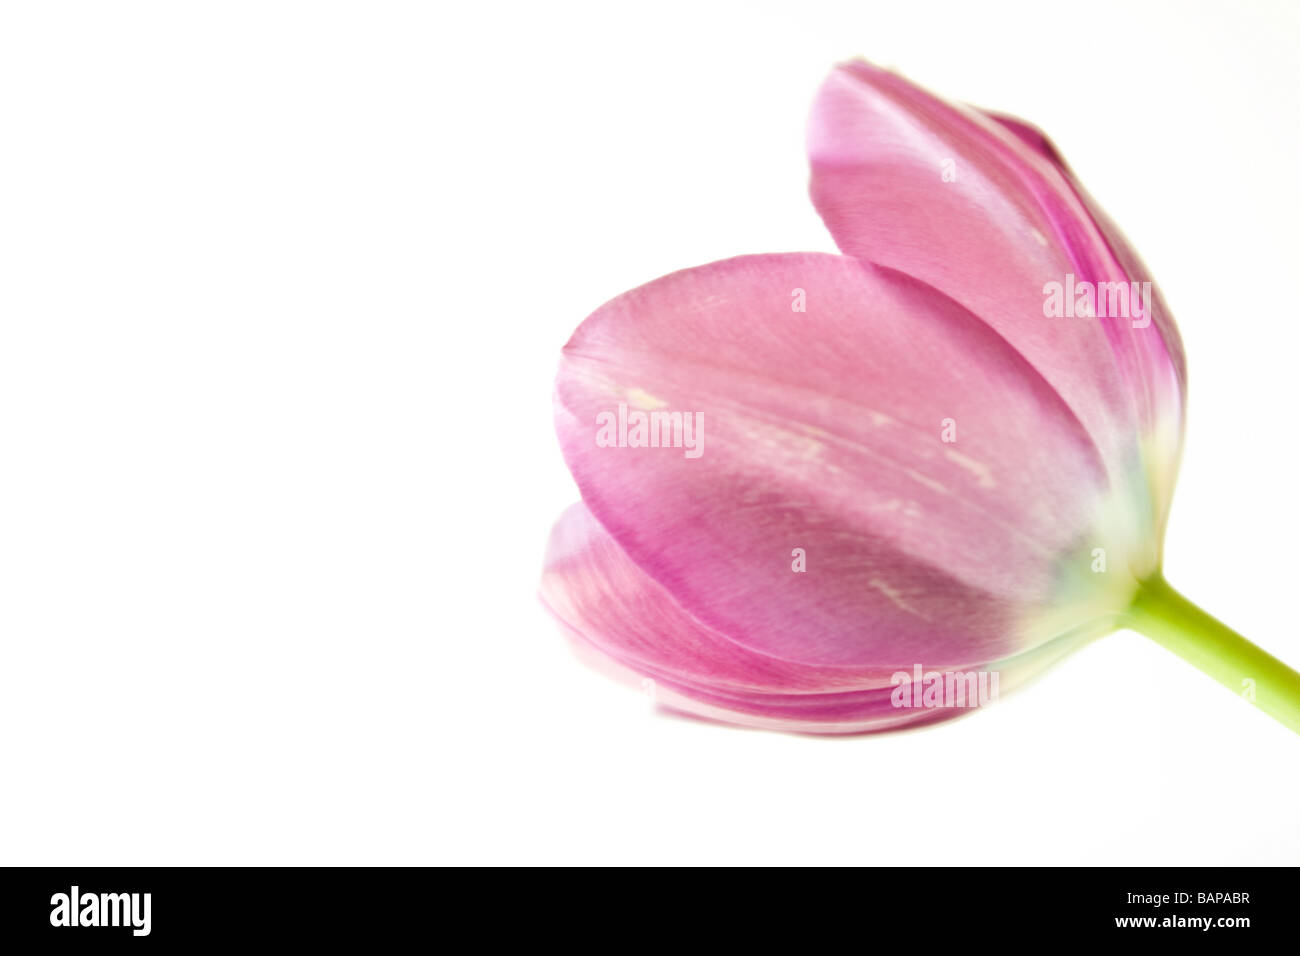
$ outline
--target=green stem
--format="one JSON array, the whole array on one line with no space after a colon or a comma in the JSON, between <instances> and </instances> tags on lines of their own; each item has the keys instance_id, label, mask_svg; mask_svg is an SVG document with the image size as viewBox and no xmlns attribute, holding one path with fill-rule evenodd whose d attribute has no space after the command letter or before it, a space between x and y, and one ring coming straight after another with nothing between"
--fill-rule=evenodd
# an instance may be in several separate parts
<instances>
[{"instance_id":1,"label":"green stem","mask_svg":"<svg viewBox=\"0 0 1300 956\"><path fill-rule=\"evenodd\" d=\"M1300 673L1253 644L1198 607L1158 577L1143 583L1126 615L1125 624L1156 641L1243 697L1295 732L1300 733Z\"/></svg>"}]
</instances>

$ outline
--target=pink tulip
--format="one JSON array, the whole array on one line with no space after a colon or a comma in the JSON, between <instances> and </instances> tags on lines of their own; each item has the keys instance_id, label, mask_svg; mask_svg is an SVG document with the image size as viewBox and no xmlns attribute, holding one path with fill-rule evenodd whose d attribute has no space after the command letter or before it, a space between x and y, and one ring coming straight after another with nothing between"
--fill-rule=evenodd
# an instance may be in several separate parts
<instances>
[{"instance_id":1,"label":"pink tulip","mask_svg":"<svg viewBox=\"0 0 1300 956\"><path fill-rule=\"evenodd\" d=\"M1089 639L1123 626L1139 627L1239 691L1242 678L1258 682L1258 704L1300 730L1300 677L1184 601L1161 578L1161 544L1181 447L1187 374L1177 330L1141 263L1038 131L1018 121L942 102L895 75L856 61L835 69L816 98L809 135L813 200L844 255L797 253L742 257L676 273L619 296L586 319L564 349L556 387L556 430L583 499L558 521L550 545L541 596L579 644L621 673L653 680L656 698L669 709L756 727L827 734L890 729L956 716L970 707L945 698L944 690L992 686L1003 693Z\"/></svg>"}]
</instances>

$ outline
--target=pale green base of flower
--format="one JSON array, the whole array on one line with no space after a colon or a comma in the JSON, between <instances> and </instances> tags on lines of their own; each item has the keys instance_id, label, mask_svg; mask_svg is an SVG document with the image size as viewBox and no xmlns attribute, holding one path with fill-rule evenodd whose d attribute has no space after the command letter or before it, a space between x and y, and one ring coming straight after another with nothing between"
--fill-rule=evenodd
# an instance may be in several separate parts
<instances>
[{"instance_id":1,"label":"pale green base of flower","mask_svg":"<svg viewBox=\"0 0 1300 956\"><path fill-rule=\"evenodd\" d=\"M1199 608L1176 591L1160 576L1143 582L1122 620L1122 624L1142 633L1186 660L1294 731L1300 734L1300 673L1253 644Z\"/></svg>"}]
</instances>

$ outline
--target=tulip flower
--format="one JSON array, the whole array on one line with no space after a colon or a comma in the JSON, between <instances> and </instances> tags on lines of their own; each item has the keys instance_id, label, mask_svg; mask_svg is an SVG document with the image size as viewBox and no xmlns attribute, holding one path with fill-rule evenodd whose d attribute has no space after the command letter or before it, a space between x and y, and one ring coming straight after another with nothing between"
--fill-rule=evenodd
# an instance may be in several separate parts
<instances>
[{"instance_id":1,"label":"tulip flower","mask_svg":"<svg viewBox=\"0 0 1300 956\"><path fill-rule=\"evenodd\" d=\"M1142 263L1039 131L1021 121L943 102L891 72L856 61L835 68L816 98L809 131L812 199L843 255L798 253L745 256L675 273L617 297L586 318L563 350L554 399L558 438L583 500L563 514L552 535L540 594L577 644L616 672L645 682L668 709L748 726L819 734L889 730L954 717L1021 683L1085 642L1124 626L1145 632L1300 732L1300 676L1185 600L1161 576L1162 541L1180 455L1187 379L1179 333Z\"/></svg>"}]
</instances>

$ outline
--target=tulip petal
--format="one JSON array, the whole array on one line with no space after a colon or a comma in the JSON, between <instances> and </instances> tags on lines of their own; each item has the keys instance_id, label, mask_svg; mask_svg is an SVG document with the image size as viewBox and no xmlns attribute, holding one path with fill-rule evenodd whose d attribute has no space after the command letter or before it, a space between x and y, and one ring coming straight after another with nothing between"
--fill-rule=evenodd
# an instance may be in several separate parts
<instances>
[{"instance_id":1,"label":"tulip petal","mask_svg":"<svg viewBox=\"0 0 1300 956\"><path fill-rule=\"evenodd\" d=\"M1135 330L1128 343L1139 369L1134 377L1141 390L1137 397L1142 402L1145 422L1155 423L1153 440L1164 445L1159 454L1148 455L1149 480L1158 515L1167 516L1182 446L1187 380L1185 352L1171 312L1144 262L1116 224L1084 188L1047 135L1031 124L1016 117L984 111L986 115L1016 135L1023 145L1050 164L1086 209L1123 273L1132 281L1150 284L1152 326L1157 335L1145 334L1144 330ZM1154 537L1163 539L1163 521Z\"/></svg>"},{"instance_id":2,"label":"tulip petal","mask_svg":"<svg viewBox=\"0 0 1300 956\"><path fill-rule=\"evenodd\" d=\"M650 691L659 707L688 715L761 729L816 734L853 734L913 728L962 716L1041 674L1065 655L1107 630L1107 622L1068 632L1045 645L1015 657L981 666L994 693L936 707L925 707L920 696L898 696L899 673L886 675L877 668L821 667L795 664L750 651L702 624L680 608L669 593L636 566L581 503L562 514L551 535L540 592L543 603L565 627L576 648L593 666Z\"/></svg>"},{"instance_id":3,"label":"tulip petal","mask_svg":"<svg viewBox=\"0 0 1300 956\"><path fill-rule=\"evenodd\" d=\"M627 556L695 620L751 651L799 665L873 667L879 674L915 665L971 668L1039 645L1104 606L1127 599L1131 582L1120 572L1101 588L1073 585L1097 539L1110 483L1101 454L1077 417L1018 350L958 303L915 279L852 258L819 254L747 256L669 275L615 299L587 318L564 349L556 389L556 423L566 460L593 515ZM683 422L702 415L703 441L696 458L685 447L602 447L601 432L617 409L620 416L679 413ZM1086 591L1086 610L1071 603ZM801 551L807 570L794 568Z\"/></svg>"},{"instance_id":4,"label":"tulip petal","mask_svg":"<svg viewBox=\"0 0 1300 956\"><path fill-rule=\"evenodd\" d=\"M1129 317L1071 318L1044 315L1047 284L1073 276L1078 283L1122 283L1150 281L1131 249L1074 182L1046 139L1026 124L941 101L894 74L857 60L837 67L818 94L809 131L812 198L842 251L913 275L943 291L986 320L1048 380L1081 421L1114 470L1155 475L1150 493L1153 524L1162 528L1180 448L1185 382L1182 345L1155 288L1150 327L1136 327Z\"/></svg>"}]
</instances>

